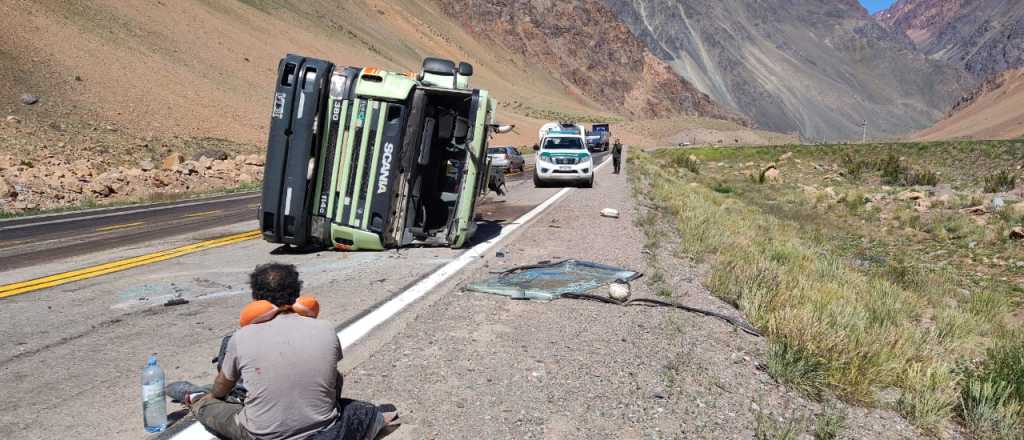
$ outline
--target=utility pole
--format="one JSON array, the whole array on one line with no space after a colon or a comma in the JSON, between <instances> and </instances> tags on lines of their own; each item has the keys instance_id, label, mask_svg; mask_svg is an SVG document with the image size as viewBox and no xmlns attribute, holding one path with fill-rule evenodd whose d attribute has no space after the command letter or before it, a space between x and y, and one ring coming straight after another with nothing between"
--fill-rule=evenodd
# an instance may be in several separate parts
<instances>
[{"instance_id":1,"label":"utility pole","mask_svg":"<svg viewBox=\"0 0 1024 440\"><path fill-rule=\"evenodd\" d=\"M862 136L862 143L866 143L866 139L867 129L868 123L866 119L865 119L861 125L862 129L863 129Z\"/></svg>"}]
</instances>

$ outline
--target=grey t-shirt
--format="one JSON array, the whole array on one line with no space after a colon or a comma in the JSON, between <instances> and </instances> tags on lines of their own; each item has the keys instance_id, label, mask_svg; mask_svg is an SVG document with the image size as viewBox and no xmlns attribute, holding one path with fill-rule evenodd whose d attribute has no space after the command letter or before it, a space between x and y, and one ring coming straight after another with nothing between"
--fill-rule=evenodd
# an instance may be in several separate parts
<instances>
[{"instance_id":1,"label":"grey t-shirt","mask_svg":"<svg viewBox=\"0 0 1024 440\"><path fill-rule=\"evenodd\" d=\"M238 423L257 439L278 440L299 440L328 425L338 417L336 402L340 385L336 364L342 359L342 348L330 322L293 314L283 314L266 323L248 325L236 331L229 341L221 371L228 380L242 379L248 391L244 407L237 417Z\"/></svg>"}]
</instances>

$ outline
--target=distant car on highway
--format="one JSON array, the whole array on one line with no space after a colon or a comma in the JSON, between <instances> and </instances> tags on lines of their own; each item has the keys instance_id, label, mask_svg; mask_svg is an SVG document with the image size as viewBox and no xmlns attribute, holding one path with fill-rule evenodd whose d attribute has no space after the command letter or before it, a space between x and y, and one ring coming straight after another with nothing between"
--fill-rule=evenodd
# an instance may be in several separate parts
<instances>
[{"instance_id":1,"label":"distant car on highway","mask_svg":"<svg viewBox=\"0 0 1024 440\"><path fill-rule=\"evenodd\" d=\"M509 146L501 146L497 147L490 147L488 150L488 155L491 159L491 167L504 168L509 172L520 172L524 171L525 165L525 160L519 151L515 147Z\"/></svg>"}]
</instances>

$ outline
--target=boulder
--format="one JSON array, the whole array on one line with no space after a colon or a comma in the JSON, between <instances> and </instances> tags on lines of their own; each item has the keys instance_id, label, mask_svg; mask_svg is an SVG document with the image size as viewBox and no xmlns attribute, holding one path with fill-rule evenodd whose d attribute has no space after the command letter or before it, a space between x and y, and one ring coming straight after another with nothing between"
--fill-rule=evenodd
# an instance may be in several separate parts
<instances>
[{"instance_id":1,"label":"boulder","mask_svg":"<svg viewBox=\"0 0 1024 440\"><path fill-rule=\"evenodd\" d=\"M244 164L253 166L257 166L261 167L264 166L264 156L256 154L252 154L245 157Z\"/></svg>"},{"instance_id":2,"label":"boulder","mask_svg":"<svg viewBox=\"0 0 1024 440\"><path fill-rule=\"evenodd\" d=\"M924 198L916 200L914 209L918 212L922 213L930 211L931 206L931 202L927 198Z\"/></svg>"},{"instance_id":3,"label":"boulder","mask_svg":"<svg viewBox=\"0 0 1024 440\"><path fill-rule=\"evenodd\" d=\"M144 160L139 163L139 168L143 171L150 171L154 169L155 169L155 164L150 160Z\"/></svg>"},{"instance_id":4,"label":"boulder","mask_svg":"<svg viewBox=\"0 0 1024 440\"><path fill-rule=\"evenodd\" d=\"M241 183L250 183L255 181L255 178L251 175L247 173L241 173L238 177L238 182Z\"/></svg>"},{"instance_id":5,"label":"boulder","mask_svg":"<svg viewBox=\"0 0 1024 440\"><path fill-rule=\"evenodd\" d=\"M926 197L924 193L916 191L903 191L896 196L897 199L903 201L914 201L922 199Z\"/></svg>"},{"instance_id":6,"label":"boulder","mask_svg":"<svg viewBox=\"0 0 1024 440\"><path fill-rule=\"evenodd\" d=\"M206 170L211 168L214 161L214 159L204 156L195 161L198 169L202 170Z\"/></svg>"},{"instance_id":7,"label":"boulder","mask_svg":"<svg viewBox=\"0 0 1024 440\"><path fill-rule=\"evenodd\" d=\"M102 197L106 197L110 196L113 192L111 188L106 184L97 181L93 181L88 184L85 189L89 192L95 195Z\"/></svg>"},{"instance_id":8,"label":"boulder","mask_svg":"<svg viewBox=\"0 0 1024 440\"><path fill-rule=\"evenodd\" d=\"M793 155L793 153L792 152L788 152L779 157L778 161L781 162L791 158Z\"/></svg>"},{"instance_id":9,"label":"boulder","mask_svg":"<svg viewBox=\"0 0 1024 440\"><path fill-rule=\"evenodd\" d=\"M1010 230L1009 234L1009 238L1013 240L1020 240L1024 239L1024 227L1020 226L1016 226Z\"/></svg>"},{"instance_id":10,"label":"boulder","mask_svg":"<svg viewBox=\"0 0 1024 440\"><path fill-rule=\"evenodd\" d=\"M74 175L81 179L86 179L90 178L95 175L95 171L96 165L88 160L77 160L71 164L71 170Z\"/></svg>"},{"instance_id":11,"label":"boulder","mask_svg":"<svg viewBox=\"0 0 1024 440\"><path fill-rule=\"evenodd\" d=\"M183 163L185 161L184 156L176 152L171 154L164 158L161 164L161 168L165 170L170 170L174 169L176 165Z\"/></svg>"},{"instance_id":12,"label":"boulder","mask_svg":"<svg viewBox=\"0 0 1024 440\"><path fill-rule=\"evenodd\" d=\"M22 121L17 117L12 115L5 117L5 123L12 125L16 125L20 123Z\"/></svg>"},{"instance_id":13,"label":"boulder","mask_svg":"<svg viewBox=\"0 0 1024 440\"><path fill-rule=\"evenodd\" d=\"M764 182L769 183L773 183L781 181L781 174L777 167L773 163L767 167L767 168L763 170L761 174L764 178Z\"/></svg>"},{"instance_id":14,"label":"boulder","mask_svg":"<svg viewBox=\"0 0 1024 440\"><path fill-rule=\"evenodd\" d=\"M211 148L204 148L192 156L192 161L197 161L204 157L208 158L212 160L227 160L229 157L228 153L223 150L219 149Z\"/></svg>"},{"instance_id":15,"label":"boulder","mask_svg":"<svg viewBox=\"0 0 1024 440\"><path fill-rule=\"evenodd\" d=\"M0 177L0 199L13 198L17 197L17 192L14 185L11 184L6 178Z\"/></svg>"}]
</instances>

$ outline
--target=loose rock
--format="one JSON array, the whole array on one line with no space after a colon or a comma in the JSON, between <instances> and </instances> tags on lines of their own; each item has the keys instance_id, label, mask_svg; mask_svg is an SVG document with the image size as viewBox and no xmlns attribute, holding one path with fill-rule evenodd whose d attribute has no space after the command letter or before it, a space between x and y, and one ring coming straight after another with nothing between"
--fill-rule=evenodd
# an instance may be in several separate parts
<instances>
[{"instance_id":1,"label":"loose rock","mask_svg":"<svg viewBox=\"0 0 1024 440\"><path fill-rule=\"evenodd\" d=\"M139 163L139 168L143 171L150 171L154 169L155 169L155 165L152 161L148 160L144 160Z\"/></svg>"},{"instance_id":2,"label":"loose rock","mask_svg":"<svg viewBox=\"0 0 1024 440\"><path fill-rule=\"evenodd\" d=\"M208 158L212 160L227 160L229 157L228 153L223 150L219 149L211 148L207 148L195 153L192 157L192 161L197 161L204 157Z\"/></svg>"},{"instance_id":3,"label":"loose rock","mask_svg":"<svg viewBox=\"0 0 1024 440\"><path fill-rule=\"evenodd\" d=\"M1018 226L1011 229L1009 233L1009 238L1013 240L1020 240L1024 239L1024 227Z\"/></svg>"},{"instance_id":4,"label":"loose rock","mask_svg":"<svg viewBox=\"0 0 1024 440\"><path fill-rule=\"evenodd\" d=\"M12 115L6 117L5 120L6 123L13 125L19 124L22 121L17 117Z\"/></svg>"},{"instance_id":5,"label":"loose rock","mask_svg":"<svg viewBox=\"0 0 1024 440\"><path fill-rule=\"evenodd\" d=\"M176 152L169 155L162 161L161 168L165 170L170 170L174 169L176 165L183 163L185 161L184 156Z\"/></svg>"},{"instance_id":6,"label":"loose rock","mask_svg":"<svg viewBox=\"0 0 1024 440\"><path fill-rule=\"evenodd\" d=\"M23 94L21 97L21 102L26 105L33 105L39 102L41 100L38 96L30 94Z\"/></svg>"}]
</instances>

